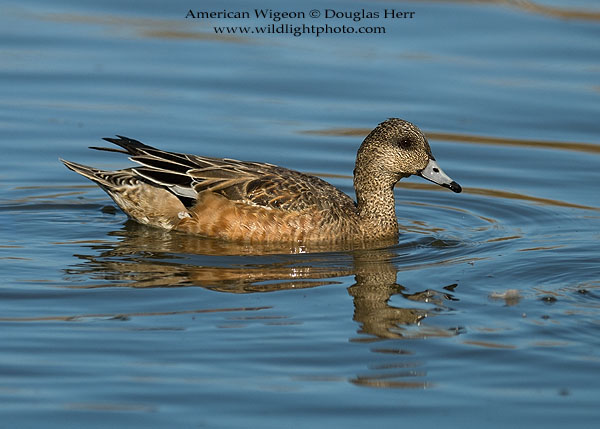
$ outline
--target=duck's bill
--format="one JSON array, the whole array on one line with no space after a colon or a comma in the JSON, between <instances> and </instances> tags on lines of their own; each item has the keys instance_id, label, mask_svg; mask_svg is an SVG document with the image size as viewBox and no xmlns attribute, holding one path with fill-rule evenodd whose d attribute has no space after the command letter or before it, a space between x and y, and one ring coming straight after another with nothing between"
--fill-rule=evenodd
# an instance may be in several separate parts
<instances>
[{"instance_id":1,"label":"duck's bill","mask_svg":"<svg viewBox=\"0 0 600 429\"><path fill-rule=\"evenodd\" d=\"M428 180L441 186L446 187L456 193L460 193L462 190L461 186L444 173L435 160L430 159L428 165L418 174L422 177Z\"/></svg>"}]
</instances>

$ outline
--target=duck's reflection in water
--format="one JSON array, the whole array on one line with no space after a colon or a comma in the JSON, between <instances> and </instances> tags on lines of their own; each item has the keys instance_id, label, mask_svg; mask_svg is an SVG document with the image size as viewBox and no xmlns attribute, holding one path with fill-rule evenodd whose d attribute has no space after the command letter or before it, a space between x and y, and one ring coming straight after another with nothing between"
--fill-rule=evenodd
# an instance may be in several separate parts
<instances>
[{"instance_id":1,"label":"duck's reflection in water","mask_svg":"<svg viewBox=\"0 0 600 429\"><path fill-rule=\"evenodd\" d=\"M66 269L67 276L80 276L103 281L92 285L73 286L79 288L91 288L120 286L137 288L198 286L215 291L231 293L249 293L301 289L340 283L339 277L354 275L356 283L347 289L354 302L354 320L361 325L359 332L376 338L415 338L415 333L405 334L406 326L417 325L426 317L444 310L448 301L452 301L455 285L444 286L437 290L430 289L409 293L407 288L397 282L398 270L392 261L398 257L399 249L395 243L380 243L384 248L367 250L348 250L321 246L295 247L276 245L256 245L222 242L184 234L167 232L128 222L123 228L110 234L119 238L116 242L91 243L90 247L96 251L94 255L74 255L86 262ZM407 307L390 306L390 297L398 295L406 299ZM432 305L410 306L416 301Z\"/></svg>"},{"instance_id":2,"label":"duck's reflection in water","mask_svg":"<svg viewBox=\"0 0 600 429\"><path fill-rule=\"evenodd\" d=\"M119 240L89 244L94 250L92 255L75 255L86 262L69 268L66 275L99 280L97 284L76 286L83 288L112 287L118 286L142 288L199 286L210 290L237 294L302 289L341 283L340 277L355 275L355 283L347 289L354 302L353 320L359 324L359 337L350 340L357 342L369 342L389 339L424 338L455 335L454 331L420 326L420 322L427 317L444 311L449 301L456 300L453 296L454 284L436 290L429 289L413 292L397 282L398 269L395 264L403 251L396 243L382 243L382 249L367 250L327 249L314 246L297 248L268 245L261 246L221 242L178 233L171 233L127 222L123 229L110 233ZM355 383L377 387L423 387L427 384L397 381L398 374L391 374L389 379L382 378L379 371L376 377L360 376L351 381ZM390 304L390 299L395 296L401 297L406 305L396 306ZM391 353L389 348L373 348L374 352Z\"/></svg>"},{"instance_id":3,"label":"duck's reflection in water","mask_svg":"<svg viewBox=\"0 0 600 429\"><path fill-rule=\"evenodd\" d=\"M354 299L354 320L361 324L361 333L369 334L377 338L413 338L420 335L418 331L410 333L406 333L406 326L417 325L430 314L442 311L446 306L446 301L456 300L452 293L456 285L443 286L444 292L427 289L417 292L409 293L407 288L397 282L397 269L391 261L394 254L389 248L380 250L364 250L354 252L354 271L356 283L348 289L349 293ZM410 302L421 302L433 305L431 309L425 309L421 307L396 307L389 304L389 299L395 295L402 296ZM435 333L430 328L423 335L447 336L446 331L442 331Z\"/></svg>"}]
</instances>

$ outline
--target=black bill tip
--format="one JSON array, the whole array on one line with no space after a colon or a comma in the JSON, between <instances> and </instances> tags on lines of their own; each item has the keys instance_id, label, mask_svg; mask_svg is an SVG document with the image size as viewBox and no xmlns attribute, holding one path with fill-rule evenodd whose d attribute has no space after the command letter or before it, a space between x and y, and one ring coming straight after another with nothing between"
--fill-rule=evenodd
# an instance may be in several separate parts
<instances>
[{"instance_id":1,"label":"black bill tip","mask_svg":"<svg viewBox=\"0 0 600 429\"><path fill-rule=\"evenodd\" d=\"M462 187L455 181L450 182L452 183L446 184L441 185L445 187L446 187L453 191L453 192L458 193L462 192Z\"/></svg>"}]
</instances>

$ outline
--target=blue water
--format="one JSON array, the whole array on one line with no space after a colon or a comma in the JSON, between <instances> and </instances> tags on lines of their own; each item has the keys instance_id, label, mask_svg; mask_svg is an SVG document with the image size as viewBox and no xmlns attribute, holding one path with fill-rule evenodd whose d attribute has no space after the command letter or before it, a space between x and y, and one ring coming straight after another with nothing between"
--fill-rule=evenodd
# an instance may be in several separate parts
<instances>
[{"instance_id":1,"label":"blue water","mask_svg":"<svg viewBox=\"0 0 600 429\"><path fill-rule=\"evenodd\" d=\"M598 195L600 143L600 8L593 0L520 2L287 2L284 8L280 2L77 2L5 1L0 14L0 273L0 427L348 427L384 426L543 427L595 427L600 416L600 199ZM388 117L402 117L422 127L442 168L465 189L457 195L417 178L404 179L396 190L396 206L402 234L396 246L367 250L320 249L300 254L269 247L222 243L143 227L130 222L101 189L64 168L58 157L110 170L132 165L124 156L86 149L101 144L100 138L121 134L167 150L268 162L319 175L351 195L355 152L368 131ZM273 20L185 19L190 8L201 11L305 11L307 18L276 22L322 26L385 26L386 34L278 34L216 35L213 26L267 26ZM411 20L364 19L360 21L308 17L310 9L344 11L415 11Z\"/></svg>"}]
</instances>

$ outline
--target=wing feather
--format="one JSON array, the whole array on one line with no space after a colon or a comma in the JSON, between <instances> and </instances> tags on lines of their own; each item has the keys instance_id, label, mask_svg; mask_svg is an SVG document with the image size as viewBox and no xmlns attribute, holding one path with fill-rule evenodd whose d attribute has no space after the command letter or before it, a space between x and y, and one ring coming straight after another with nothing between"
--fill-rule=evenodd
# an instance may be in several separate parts
<instances>
[{"instance_id":1,"label":"wing feather","mask_svg":"<svg viewBox=\"0 0 600 429\"><path fill-rule=\"evenodd\" d=\"M148 146L136 140L118 136L120 139L104 139L120 146L125 150L113 149L131 155L130 159L141 166L131 170L145 180L165 188L177 196L187 205L192 204L201 192L215 192L231 200L268 208L288 211L321 210L354 210L355 204L349 197L328 183L319 178L270 164L244 161L226 158L215 158L164 151Z\"/></svg>"}]
</instances>

